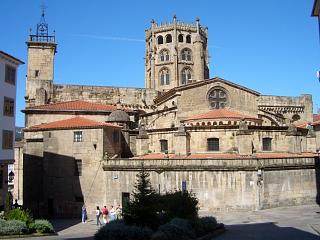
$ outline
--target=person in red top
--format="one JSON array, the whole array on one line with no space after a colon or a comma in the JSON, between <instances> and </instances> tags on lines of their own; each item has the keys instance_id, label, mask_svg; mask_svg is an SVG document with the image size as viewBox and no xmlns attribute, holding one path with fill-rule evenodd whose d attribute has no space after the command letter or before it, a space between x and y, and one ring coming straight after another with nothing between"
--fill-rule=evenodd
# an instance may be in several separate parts
<instances>
[{"instance_id":1,"label":"person in red top","mask_svg":"<svg viewBox=\"0 0 320 240\"><path fill-rule=\"evenodd\" d=\"M108 219L108 210L106 206L105 206L100 210L102 211L102 215L103 221L105 224L109 222Z\"/></svg>"}]
</instances>

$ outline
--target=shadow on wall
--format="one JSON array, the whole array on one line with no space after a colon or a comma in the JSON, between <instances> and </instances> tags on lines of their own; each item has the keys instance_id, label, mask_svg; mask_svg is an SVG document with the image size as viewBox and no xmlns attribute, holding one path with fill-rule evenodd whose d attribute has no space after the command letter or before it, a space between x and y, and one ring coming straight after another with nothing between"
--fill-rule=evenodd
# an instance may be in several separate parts
<instances>
[{"instance_id":1,"label":"shadow on wall","mask_svg":"<svg viewBox=\"0 0 320 240\"><path fill-rule=\"evenodd\" d=\"M316 202L319 206L320 204L320 158L319 156L315 158L315 166L316 182L317 194L316 198Z\"/></svg>"},{"instance_id":2,"label":"shadow on wall","mask_svg":"<svg viewBox=\"0 0 320 240\"><path fill-rule=\"evenodd\" d=\"M270 239L274 240L278 239L281 240L285 239L296 240L314 240L319 239L318 235L303 231L295 228L289 227L280 227L270 222L271 223L265 223L250 224L230 225L226 226L227 231L223 234L218 237L217 236L217 240L229 240L233 239L242 240L270 240Z\"/></svg>"},{"instance_id":3,"label":"shadow on wall","mask_svg":"<svg viewBox=\"0 0 320 240\"><path fill-rule=\"evenodd\" d=\"M81 218L81 208L84 202L83 194L81 189L79 177L82 173L81 159L76 159L73 157L46 152L44 152L44 156L40 157L28 154L24 154L24 206L32 211L35 218L39 218L43 217L48 218Z\"/></svg>"}]
</instances>

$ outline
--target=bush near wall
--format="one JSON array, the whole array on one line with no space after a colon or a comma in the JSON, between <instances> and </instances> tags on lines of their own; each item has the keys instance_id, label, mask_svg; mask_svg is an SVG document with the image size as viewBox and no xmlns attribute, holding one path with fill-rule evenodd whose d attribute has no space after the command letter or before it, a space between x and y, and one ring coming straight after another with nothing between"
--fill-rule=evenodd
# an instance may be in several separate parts
<instances>
[{"instance_id":1,"label":"bush near wall","mask_svg":"<svg viewBox=\"0 0 320 240\"><path fill-rule=\"evenodd\" d=\"M107 224L100 228L96 234L94 235L94 239L99 240L150 240L151 236L153 232L148 228L141 227L132 225L132 226L127 225L121 220L116 220Z\"/></svg>"},{"instance_id":2,"label":"bush near wall","mask_svg":"<svg viewBox=\"0 0 320 240\"><path fill-rule=\"evenodd\" d=\"M30 232L45 233L53 233L54 231L54 229L51 223L47 220L42 219L38 219L34 221L36 222L30 224L29 226L29 230Z\"/></svg>"},{"instance_id":3,"label":"bush near wall","mask_svg":"<svg viewBox=\"0 0 320 240\"><path fill-rule=\"evenodd\" d=\"M0 219L0 235L13 235L24 234L28 232L28 229L26 223L19 220L13 220L5 221L7 220Z\"/></svg>"},{"instance_id":4,"label":"bush near wall","mask_svg":"<svg viewBox=\"0 0 320 240\"><path fill-rule=\"evenodd\" d=\"M31 214L29 210L25 210L18 208L15 209L10 210L6 212L5 211L4 218L7 220L19 220L26 223L27 226L34 221Z\"/></svg>"}]
</instances>

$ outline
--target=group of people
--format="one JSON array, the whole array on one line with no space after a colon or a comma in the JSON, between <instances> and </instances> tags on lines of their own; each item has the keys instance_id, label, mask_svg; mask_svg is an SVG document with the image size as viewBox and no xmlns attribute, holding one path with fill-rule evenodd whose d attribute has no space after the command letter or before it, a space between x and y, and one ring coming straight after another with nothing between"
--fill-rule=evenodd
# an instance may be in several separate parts
<instances>
[{"instance_id":1,"label":"group of people","mask_svg":"<svg viewBox=\"0 0 320 240\"><path fill-rule=\"evenodd\" d=\"M96 216L96 225L102 225L101 221L100 220L102 215L102 220L104 224L110 223L109 222L117 219L121 219L122 213L122 209L120 205L120 203L115 209L114 206L111 206L109 210L105 205L101 210L98 205L96 208L95 214ZM87 220L87 213L85 205L83 205L82 210L82 223L85 223Z\"/></svg>"}]
</instances>

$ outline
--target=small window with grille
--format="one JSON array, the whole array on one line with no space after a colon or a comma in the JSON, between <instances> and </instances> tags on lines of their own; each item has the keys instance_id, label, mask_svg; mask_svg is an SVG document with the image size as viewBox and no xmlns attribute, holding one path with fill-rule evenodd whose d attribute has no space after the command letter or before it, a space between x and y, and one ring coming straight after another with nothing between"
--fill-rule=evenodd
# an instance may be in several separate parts
<instances>
[{"instance_id":1,"label":"small window with grille","mask_svg":"<svg viewBox=\"0 0 320 240\"><path fill-rule=\"evenodd\" d=\"M83 140L83 136L82 131L75 131L74 134L74 142L82 142Z\"/></svg>"},{"instance_id":2,"label":"small window with grille","mask_svg":"<svg viewBox=\"0 0 320 240\"><path fill-rule=\"evenodd\" d=\"M74 176L82 176L82 160L80 159L75 159L74 166L75 167L74 170Z\"/></svg>"},{"instance_id":3,"label":"small window with grille","mask_svg":"<svg viewBox=\"0 0 320 240\"><path fill-rule=\"evenodd\" d=\"M211 138L207 139L207 145L208 151L219 151L219 138Z\"/></svg>"},{"instance_id":4,"label":"small window with grille","mask_svg":"<svg viewBox=\"0 0 320 240\"><path fill-rule=\"evenodd\" d=\"M161 140L160 141L160 151L164 153L168 153L168 141L164 139L163 139Z\"/></svg>"},{"instance_id":5,"label":"small window with grille","mask_svg":"<svg viewBox=\"0 0 320 240\"><path fill-rule=\"evenodd\" d=\"M262 141L262 150L265 151L272 151L272 138L263 138Z\"/></svg>"}]
</instances>

